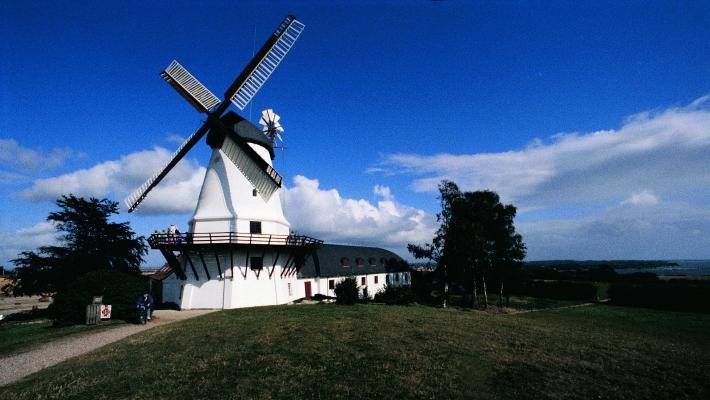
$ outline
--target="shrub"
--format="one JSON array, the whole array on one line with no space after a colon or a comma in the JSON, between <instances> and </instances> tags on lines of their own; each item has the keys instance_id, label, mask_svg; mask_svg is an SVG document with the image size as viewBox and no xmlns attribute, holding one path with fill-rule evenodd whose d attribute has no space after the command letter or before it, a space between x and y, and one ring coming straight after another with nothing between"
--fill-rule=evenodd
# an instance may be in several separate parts
<instances>
[{"instance_id":1,"label":"shrub","mask_svg":"<svg viewBox=\"0 0 710 400\"><path fill-rule=\"evenodd\" d=\"M85 322L86 305L91 303L93 296L103 296L103 303L112 305L112 319L119 319L132 322L136 318L135 301L149 286L148 279L136 274L132 274L110 270L99 270L90 272L82 275L55 296L53 303L49 306L49 315L54 321L55 325L62 325L79 324Z\"/></svg>"},{"instance_id":2,"label":"shrub","mask_svg":"<svg viewBox=\"0 0 710 400\"><path fill-rule=\"evenodd\" d=\"M592 282L560 281L527 281L520 282L509 288L510 294L524 295L533 297L563 300L573 300L596 301L598 289L596 285Z\"/></svg>"},{"instance_id":3,"label":"shrub","mask_svg":"<svg viewBox=\"0 0 710 400\"><path fill-rule=\"evenodd\" d=\"M412 289L407 286L400 286L398 287L387 285L382 290L375 294L374 301L389 304L409 304L415 302L416 297Z\"/></svg>"},{"instance_id":4,"label":"shrub","mask_svg":"<svg viewBox=\"0 0 710 400\"><path fill-rule=\"evenodd\" d=\"M355 277L348 277L338 282L335 286L334 291L336 295L336 304L342 304L351 305L356 303L359 296L359 292L357 284Z\"/></svg>"},{"instance_id":5,"label":"shrub","mask_svg":"<svg viewBox=\"0 0 710 400\"><path fill-rule=\"evenodd\" d=\"M617 305L636 307L642 307L665 310L699 312L710 313L710 283L699 281L670 281L666 282L658 281L649 283L616 283L611 285L609 292L612 304Z\"/></svg>"}]
</instances>

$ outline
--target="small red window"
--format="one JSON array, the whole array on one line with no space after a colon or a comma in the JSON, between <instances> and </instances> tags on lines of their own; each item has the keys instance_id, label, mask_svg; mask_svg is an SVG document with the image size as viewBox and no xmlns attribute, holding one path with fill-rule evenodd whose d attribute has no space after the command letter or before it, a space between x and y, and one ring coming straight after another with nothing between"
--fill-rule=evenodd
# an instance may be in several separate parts
<instances>
[{"instance_id":1,"label":"small red window","mask_svg":"<svg viewBox=\"0 0 710 400\"><path fill-rule=\"evenodd\" d=\"M350 261L347 257L343 257L342 259L341 257L341 265L344 267L350 267Z\"/></svg>"},{"instance_id":2,"label":"small red window","mask_svg":"<svg viewBox=\"0 0 710 400\"><path fill-rule=\"evenodd\" d=\"M361 279L361 283L362 285L366 285L366 277L362 277Z\"/></svg>"}]
</instances>

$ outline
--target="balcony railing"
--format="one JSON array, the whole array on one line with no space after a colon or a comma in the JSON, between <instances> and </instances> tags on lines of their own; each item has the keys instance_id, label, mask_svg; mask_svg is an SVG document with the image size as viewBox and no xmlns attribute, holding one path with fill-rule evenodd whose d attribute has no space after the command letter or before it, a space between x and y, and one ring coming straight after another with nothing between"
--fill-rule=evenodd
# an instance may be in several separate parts
<instances>
[{"instance_id":1,"label":"balcony railing","mask_svg":"<svg viewBox=\"0 0 710 400\"><path fill-rule=\"evenodd\" d=\"M322 244L322 240L316 239L308 236L300 235L255 234L231 232L211 232L209 233L184 233L178 234L154 233L148 238L148 242L152 248L155 248L168 245L203 244L233 244L258 245L310 246L316 247Z\"/></svg>"}]
</instances>

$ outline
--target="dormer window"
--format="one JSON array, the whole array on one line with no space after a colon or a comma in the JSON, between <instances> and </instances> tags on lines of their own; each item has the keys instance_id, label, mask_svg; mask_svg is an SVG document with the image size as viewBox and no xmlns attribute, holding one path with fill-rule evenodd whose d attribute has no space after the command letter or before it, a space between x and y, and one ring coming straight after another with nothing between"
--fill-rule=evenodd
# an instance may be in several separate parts
<instances>
[{"instance_id":1,"label":"dormer window","mask_svg":"<svg viewBox=\"0 0 710 400\"><path fill-rule=\"evenodd\" d=\"M377 265L377 261L374 257L370 257L368 260L370 267L376 267Z\"/></svg>"},{"instance_id":2,"label":"dormer window","mask_svg":"<svg viewBox=\"0 0 710 400\"><path fill-rule=\"evenodd\" d=\"M358 257L357 259L356 257L356 263L358 267L363 267L364 265L364 260L362 258Z\"/></svg>"},{"instance_id":3,"label":"dormer window","mask_svg":"<svg viewBox=\"0 0 710 400\"><path fill-rule=\"evenodd\" d=\"M350 260L346 257L342 257L340 261L342 266L345 267L350 267Z\"/></svg>"}]
</instances>

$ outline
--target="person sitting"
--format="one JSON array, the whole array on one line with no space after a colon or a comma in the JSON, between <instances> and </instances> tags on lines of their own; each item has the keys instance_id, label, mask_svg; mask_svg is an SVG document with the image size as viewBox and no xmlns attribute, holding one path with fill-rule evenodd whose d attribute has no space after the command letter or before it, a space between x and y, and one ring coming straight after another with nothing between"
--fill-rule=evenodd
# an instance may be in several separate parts
<instances>
[{"instance_id":1,"label":"person sitting","mask_svg":"<svg viewBox=\"0 0 710 400\"><path fill-rule=\"evenodd\" d=\"M145 311L146 319L151 320L152 309L154 302L153 298L147 291L143 291L145 292L137 299L136 304L138 309L143 308Z\"/></svg>"}]
</instances>

